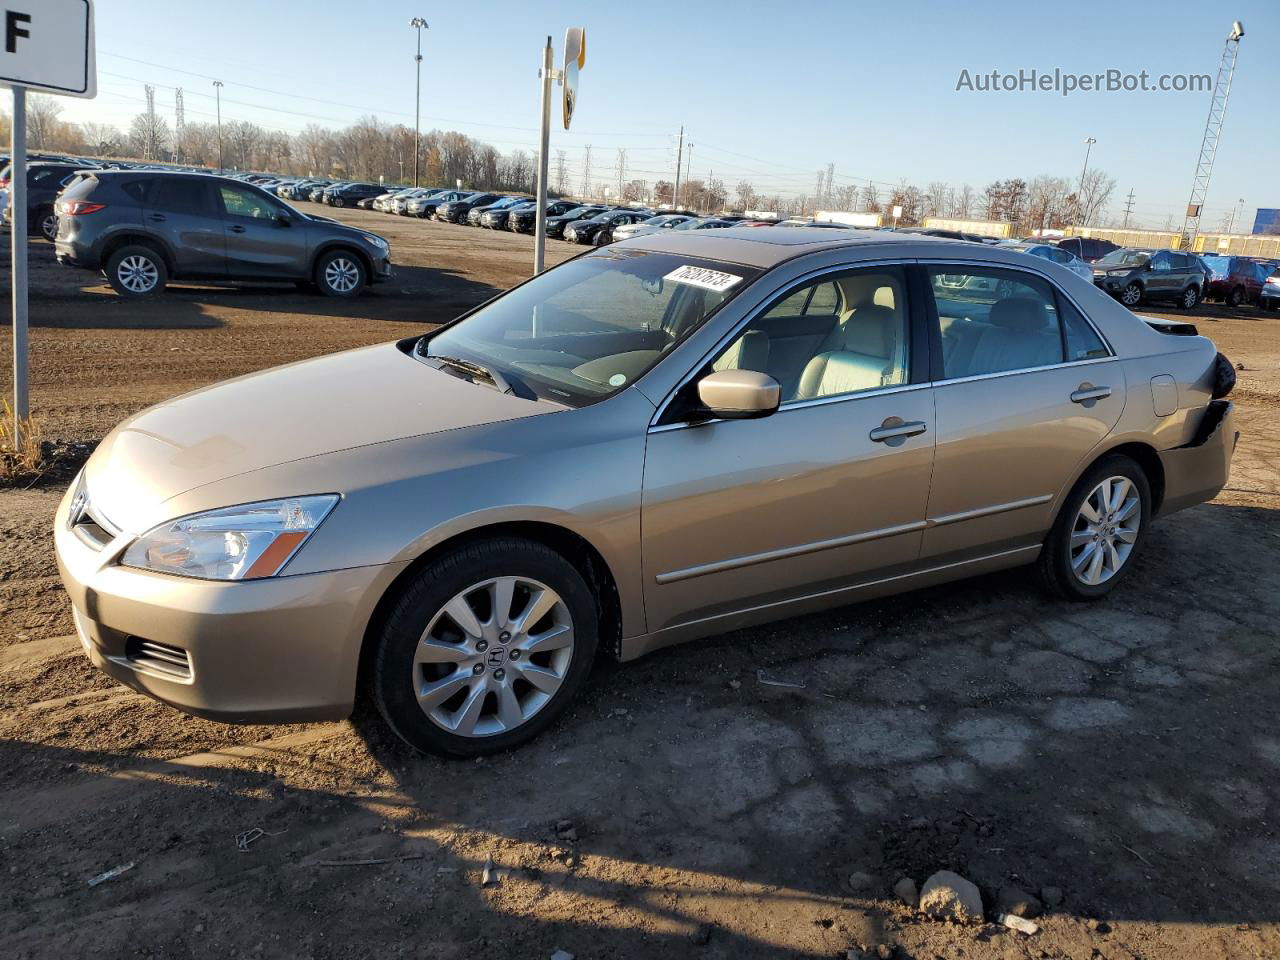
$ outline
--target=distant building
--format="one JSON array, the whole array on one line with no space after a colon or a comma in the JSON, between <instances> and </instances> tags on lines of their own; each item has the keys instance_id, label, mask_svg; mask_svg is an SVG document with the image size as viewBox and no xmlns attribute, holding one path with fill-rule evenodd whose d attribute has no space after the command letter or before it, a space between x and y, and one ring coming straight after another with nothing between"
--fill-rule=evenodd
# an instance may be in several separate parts
<instances>
[{"instance_id":1,"label":"distant building","mask_svg":"<svg viewBox=\"0 0 1280 960\"><path fill-rule=\"evenodd\" d=\"M1280 234L1280 208L1257 208L1252 234Z\"/></svg>"}]
</instances>

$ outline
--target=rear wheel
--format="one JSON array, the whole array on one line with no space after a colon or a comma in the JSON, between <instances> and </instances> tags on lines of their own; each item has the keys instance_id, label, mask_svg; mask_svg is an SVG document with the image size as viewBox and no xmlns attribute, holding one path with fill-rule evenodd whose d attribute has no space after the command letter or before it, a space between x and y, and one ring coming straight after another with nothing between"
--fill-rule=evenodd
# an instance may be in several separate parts
<instances>
[{"instance_id":1,"label":"rear wheel","mask_svg":"<svg viewBox=\"0 0 1280 960\"><path fill-rule=\"evenodd\" d=\"M58 220L55 211L51 208L44 208L37 213L36 218L36 224L41 235L47 240L52 241L56 239L58 224Z\"/></svg>"},{"instance_id":2,"label":"rear wheel","mask_svg":"<svg viewBox=\"0 0 1280 960\"><path fill-rule=\"evenodd\" d=\"M1130 308L1137 306L1141 302L1143 293L1142 288L1137 282L1131 282L1121 291L1120 298L1121 303Z\"/></svg>"},{"instance_id":3,"label":"rear wheel","mask_svg":"<svg viewBox=\"0 0 1280 960\"><path fill-rule=\"evenodd\" d=\"M322 292L329 296L338 297L353 297L358 295L367 284L367 271L360 257L347 250L336 250L323 254L317 261L314 273L315 282Z\"/></svg>"},{"instance_id":4,"label":"rear wheel","mask_svg":"<svg viewBox=\"0 0 1280 960\"><path fill-rule=\"evenodd\" d=\"M1227 303L1232 307L1237 308L1242 305L1245 299L1245 291L1241 286L1236 286L1230 292Z\"/></svg>"},{"instance_id":5,"label":"rear wheel","mask_svg":"<svg viewBox=\"0 0 1280 960\"><path fill-rule=\"evenodd\" d=\"M108 258L105 272L110 285L122 296L139 297L151 295L163 289L168 279L167 268L162 258L151 248L138 245L131 245L120 248Z\"/></svg>"},{"instance_id":6,"label":"rear wheel","mask_svg":"<svg viewBox=\"0 0 1280 960\"><path fill-rule=\"evenodd\" d=\"M420 572L394 607L378 639L370 679L374 704L392 730L416 749L458 757L478 756L509 749L530 739L552 722L587 680L597 642L596 606L585 580L567 560L542 544L517 538L504 538L472 544L445 555Z\"/></svg>"},{"instance_id":7,"label":"rear wheel","mask_svg":"<svg viewBox=\"0 0 1280 960\"><path fill-rule=\"evenodd\" d=\"M1151 513L1151 496L1149 483L1141 467L1129 457L1117 454L1105 457L1088 470L1075 486L1065 501L1039 557L1039 571L1042 582L1052 592L1066 599L1080 601L1096 599L1108 594L1131 569L1144 540Z\"/></svg>"},{"instance_id":8,"label":"rear wheel","mask_svg":"<svg viewBox=\"0 0 1280 960\"><path fill-rule=\"evenodd\" d=\"M342 207L345 205L345 201L340 197L336 196L331 199L330 204L335 207Z\"/></svg>"}]
</instances>

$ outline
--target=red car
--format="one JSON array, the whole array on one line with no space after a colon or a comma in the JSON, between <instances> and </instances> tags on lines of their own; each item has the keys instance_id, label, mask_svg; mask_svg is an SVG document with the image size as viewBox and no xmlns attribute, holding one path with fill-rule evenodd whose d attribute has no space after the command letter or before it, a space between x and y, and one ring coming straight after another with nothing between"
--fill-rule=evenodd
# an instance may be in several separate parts
<instances>
[{"instance_id":1,"label":"red car","mask_svg":"<svg viewBox=\"0 0 1280 960\"><path fill-rule=\"evenodd\" d=\"M1202 255L1202 259L1212 273L1206 288L1205 299L1224 302L1233 307L1249 304L1257 304L1267 278L1280 264L1273 261L1237 256Z\"/></svg>"}]
</instances>

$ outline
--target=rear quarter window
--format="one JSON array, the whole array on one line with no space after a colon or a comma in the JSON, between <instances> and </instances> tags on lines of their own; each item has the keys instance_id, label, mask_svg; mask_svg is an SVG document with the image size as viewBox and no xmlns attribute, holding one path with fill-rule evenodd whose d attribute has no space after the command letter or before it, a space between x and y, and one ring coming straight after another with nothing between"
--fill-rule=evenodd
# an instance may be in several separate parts
<instances>
[{"instance_id":1,"label":"rear quarter window","mask_svg":"<svg viewBox=\"0 0 1280 960\"><path fill-rule=\"evenodd\" d=\"M137 202L142 203L146 201L148 185L148 182L143 180L134 180L122 184L120 188L122 192L129 198Z\"/></svg>"}]
</instances>

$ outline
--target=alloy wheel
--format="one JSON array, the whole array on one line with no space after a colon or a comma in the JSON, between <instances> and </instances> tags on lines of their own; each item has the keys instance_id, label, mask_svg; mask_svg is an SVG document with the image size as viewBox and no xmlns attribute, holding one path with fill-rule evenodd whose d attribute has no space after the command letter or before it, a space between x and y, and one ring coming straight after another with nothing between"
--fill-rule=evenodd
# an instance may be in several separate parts
<instances>
[{"instance_id":1,"label":"alloy wheel","mask_svg":"<svg viewBox=\"0 0 1280 960\"><path fill-rule=\"evenodd\" d=\"M1183 293L1183 304L1184 308L1189 309L1195 307L1198 302L1199 297L1198 293L1194 287L1190 287Z\"/></svg>"},{"instance_id":2,"label":"alloy wheel","mask_svg":"<svg viewBox=\"0 0 1280 960\"><path fill-rule=\"evenodd\" d=\"M413 689L421 709L433 723L450 734L472 738L504 734L527 722L550 702L566 679L574 651L574 626L567 604L552 588L526 577L505 576L479 582L458 593L435 614L416 647L413 664Z\"/></svg>"},{"instance_id":3,"label":"alloy wheel","mask_svg":"<svg viewBox=\"0 0 1280 960\"><path fill-rule=\"evenodd\" d=\"M132 293L143 294L151 291L157 285L159 278L159 272L154 262L148 258L140 255L134 255L123 258L117 269L117 276L121 285Z\"/></svg>"},{"instance_id":4,"label":"alloy wheel","mask_svg":"<svg viewBox=\"0 0 1280 960\"><path fill-rule=\"evenodd\" d=\"M58 226L58 222L56 214L52 213L48 213L41 219L40 226L41 232L46 239L52 241L56 238Z\"/></svg>"},{"instance_id":5,"label":"alloy wheel","mask_svg":"<svg viewBox=\"0 0 1280 960\"><path fill-rule=\"evenodd\" d=\"M348 257L334 257L325 267L324 274L325 283L334 291L343 294L352 292L359 283L360 274L358 265Z\"/></svg>"},{"instance_id":6,"label":"alloy wheel","mask_svg":"<svg viewBox=\"0 0 1280 960\"><path fill-rule=\"evenodd\" d=\"M1136 284L1130 284L1124 288L1121 294L1121 302L1128 307L1136 306L1141 301L1141 288Z\"/></svg>"},{"instance_id":7,"label":"alloy wheel","mask_svg":"<svg viewBox=\"0 0 1280 960\"><path fill-rule=\"evenodd\" d=\"M1127 561L1137 540L1142 515L1140 493L1132 481L1123 476L1113 476L1100 482L1085 499L1080 507L1069 542L1070 563L1072 571L1079 581L1090 586L1102 584L1117 574Z\"/></svg>"}]
</instances>

